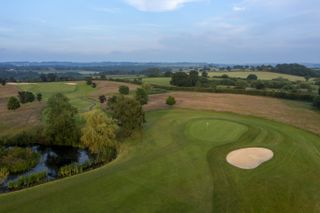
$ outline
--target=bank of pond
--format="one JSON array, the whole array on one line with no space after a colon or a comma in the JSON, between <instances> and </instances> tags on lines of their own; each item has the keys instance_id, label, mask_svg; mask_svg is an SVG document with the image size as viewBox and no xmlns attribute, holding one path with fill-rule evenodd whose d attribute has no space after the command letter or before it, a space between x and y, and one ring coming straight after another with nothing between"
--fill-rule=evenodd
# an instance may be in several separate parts
<instances>
[{"instance_id":1,"label":"bank of pond","mask_svg":"<svg viewBox=\"0 0 320 213\"><path fill-rule=\"evenodd\" d=\"M28 146L7 146L0 149L0 193L3 193L18 190L53 180L70 176L84 172L84 171L92 169L102 165L104 163L109 162L116 157L115 156L103 162L97 160L95 156L91 154L88 150L69 146L55 146L33 145Z\"/></svg>"}]
</instances>

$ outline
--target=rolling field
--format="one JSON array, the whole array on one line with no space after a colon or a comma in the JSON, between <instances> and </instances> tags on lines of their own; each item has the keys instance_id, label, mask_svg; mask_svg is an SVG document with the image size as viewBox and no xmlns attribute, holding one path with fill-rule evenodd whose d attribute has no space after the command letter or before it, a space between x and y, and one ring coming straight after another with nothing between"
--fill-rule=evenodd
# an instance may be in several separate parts
<instances>
[{"instance_id":1,"label":"rolling field","mask_svg":"<svg viewBox=\"0 0 320 213\"><path fill-rule=\"evenodd\" d=\"M319 178L320 154L320 137L302 130L277 122L257 118L226 113L218 113L202 111L181 110L164 110L148 112L144 133L136 136L124 142L119 156L113 163L87 173L42 185L25 190L8 194L0 195L0 212L156 212L310 212L319 212L320 186ZM274 153L274 158L253 170L242 170L228 164L225 158L228 153L236 149L253 146L271 149Z\"/></svg>"},{"instance_id":2,"label":"rolling field","mask_svg":"<svg viewBox=\"0 0 320 213\"><path fill-rule=\"evenodd\" d=\"M299 81L305 81L305 78L303 77L291 75L277 73L260 71L233 71L231 72L210 72L208 73L210 77L217 76L221 76L225 74L226 74L230 77L245 78L250 74L254 74L258 76L258 79L263 80L270 80L278 78L284 78L293 81L301 80Z\"/></svg>"},{"instance_id":3,"label":"rolling field","mask_svg":"<svg viewBox=\"0 0 320 213\"><path fill-rule=\"evenodd\" d=\"M143 82L146 83L148 83L158 85L167 86L171 86L170 84L171 78L167 77L158 77L156 78L143 78Z\"/></svg>"},{"instance_id":4,"label":"rolling field","mask_svg":"<svg viewBox=\"0 0 320 213\"><path fill-rule=\"evenodd\" d=\"M106 96L117 93L120 85L127 85L133 92L137 87L136 85L130 84L106 81L96 81L97 87L93 88L87 85L83 82L79 81L80 82L63 82L45 83L27 84L7 85L3 87L0 87L0 136L13 135L25 130L29 130L41 124L41 119L42 111L48 98L53 94L60 92L67 96L70 100L71 104L77 108L80 113L86 112L95 107L98 102L99 104L98 98L101 94ZM43 97L43 101L41 102L36 101L22 105L22 107L15 111L11 111L7 110L7 101L10 96L17 96L19 90L24 90L36 93L42 93Z\"/></svg>"}]
</instances>

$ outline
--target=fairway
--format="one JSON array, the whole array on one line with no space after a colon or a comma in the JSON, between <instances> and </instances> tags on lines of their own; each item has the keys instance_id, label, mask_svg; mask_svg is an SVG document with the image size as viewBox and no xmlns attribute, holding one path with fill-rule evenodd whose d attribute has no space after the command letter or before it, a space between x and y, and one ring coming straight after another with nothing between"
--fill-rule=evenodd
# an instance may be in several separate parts
<instances>
[{"instance_id":1,"label":"fairway","mask_svg":"<svg viewBox=\"0 0 320 213\"><path fill-rule=\"evenodd\" d=\"M161 110L147 113L147 122L143 133L123 142L122 151L117 159L104 167L76 176L45 184L22 191L0 195L0 212L155 212L319 212L320 186L319 178L320 174L320 142L320 137L311 133L280 123L263 119L227 113L222 113L188 110ZM274 152L274 157L269 161L252 170L245 170L237 168L227 163L226 157L231 151L249 147L264 147Z\"/></svg>"}]
</instances>

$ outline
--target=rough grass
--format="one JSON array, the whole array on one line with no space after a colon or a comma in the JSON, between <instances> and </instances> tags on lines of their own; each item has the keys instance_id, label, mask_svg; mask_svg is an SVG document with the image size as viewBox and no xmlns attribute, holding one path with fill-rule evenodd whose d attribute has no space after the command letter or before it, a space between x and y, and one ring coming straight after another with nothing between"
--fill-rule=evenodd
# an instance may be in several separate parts
<instances>
[{"instance_id":1,"label":"rough grass","mask_svg":"<svg viewBox=\"0 0 320 213\"><path fill-rule=\"evenodd\" d=\"M148 112L147 117L147 122L144 133L123 143L123 149L118 159L108 165L91 172L10 194L0 195L0 212L140 212L291 212L319 212L320 186L319 178L320 152L319 137L305 131L276 122L231 114L182 110ZM253 170L242 170L228 164L224 158L230 151L245 147L264 147L273 150L275 154L274 158ZM238 136L232 137L227 141L221 141L220 137L209 140L200 140L189 136L187 126L202 119L215 121L219 119L219 123L211 131L237 132ZM248 128L246 132L230 129L230 123Z\"/></svg>"},{"instance_id":2,"label":"rough grass","mask_svg":"<svg viewBox=\"0 0 320 213\"><path fill-rule=\"evenodd\" d=\"M271 72L259 71L236 71L228 72L224 71L226 72L209 72L209 76L211 77L216 76L221 76L225 74L226 74L230 77L245 78L250 74L254 74L258 76L258 79L263 80L270 80L278 78L284 78L293 81L301 80L299 81L305 81L305 78L303 77L285 74L275 73Z\"/></svg>"},{"instance_id":3,"label":"rough grass","mask_svg":"<svg viewBox=\"0 0 320 213\"><path fill-rule=\"evenodd\" d=\"M177 102L174 107L179 108L183 108L205 110L210 110L224 112L232 112L240 114L257 116L283 122L304 129L306 129L320 135L320 112L313 109L312 105L303 102L293 101L266 97L242 95L230 94L202 93L192 92L171 92L173 93L162 94L150 96L148 105L144 106L146 110L165 109L169 107L166 104L166 99L169 95L174 96Z\"/></svg>"}]
</instances>

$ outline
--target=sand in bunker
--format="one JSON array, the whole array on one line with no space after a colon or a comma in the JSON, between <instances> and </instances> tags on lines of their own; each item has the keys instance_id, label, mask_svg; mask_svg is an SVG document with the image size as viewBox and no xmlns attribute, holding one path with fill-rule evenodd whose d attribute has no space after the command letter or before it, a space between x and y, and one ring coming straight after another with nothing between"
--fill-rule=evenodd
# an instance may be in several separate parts
<instances>
[{"instance_id":1,"label":"sand in bunker","mask_svg":"<svg viewBox=\"0 0 320 213\"><path fill-rule=\"evenodd\" d=\"M245 148L243 149L239 149L231 152L227 155L226 159L228 163L236 167L243 169L252 169L256 168L263 163L272 159L274 154L271 150L264 148Z\"/></svg>"},{"instance_id":2,"label":"sand in bunker","mask_svg":"<svg viewBox=\"0 0 320 213\"><path fill-rule=\"evenodd\" d=\"M64 84L74 86L78 84L76 83L66 83Z\"/></svg>"}]
</instances>

